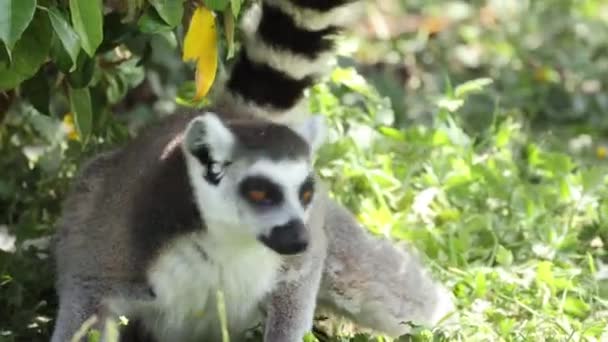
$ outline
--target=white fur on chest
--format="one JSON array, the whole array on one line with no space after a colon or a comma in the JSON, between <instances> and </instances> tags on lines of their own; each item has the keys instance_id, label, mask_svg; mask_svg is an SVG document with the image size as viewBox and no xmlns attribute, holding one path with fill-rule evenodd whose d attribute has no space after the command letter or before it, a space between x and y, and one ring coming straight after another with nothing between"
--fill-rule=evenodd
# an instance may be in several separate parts
<instances>
[{"instance_id":1,"label":"white fur on chest","mask_svg":"<svg viewBox=\"0 0 608 342\"><path fill-rule=\"evenodd\" d=\"M149 280L156 295L152 310L146 310L156 313L143 315L146 325L158 335L162 341L185 341L202 338L212 341L220 338L220 323L216 298L218 289L223 292L228 326L230 331L237 334L256 325L261 318L260 303L268 293L275 286L281 262L279 256L256 241L226 242L211 241L208 237L199 234L186 238L182 238L162 254L149 273Z\"/></svg>"}]
</instances>

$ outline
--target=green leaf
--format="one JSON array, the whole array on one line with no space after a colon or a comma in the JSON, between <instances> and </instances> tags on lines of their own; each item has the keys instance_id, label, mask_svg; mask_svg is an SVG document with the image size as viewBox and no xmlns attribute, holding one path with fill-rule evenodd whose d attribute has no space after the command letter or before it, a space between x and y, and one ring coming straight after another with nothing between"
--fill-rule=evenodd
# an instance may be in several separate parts
<instances>
[{"instance_id":1,"label":"green leaf","mask_svg":"<svg viewBox=\"0 0 608 342\"><path fill-rule=\"evenodd\" d=\"M90 93L88 88L75 89L70 87L69 90L70 107L72 112L73 112L76 129L83 142L86 142L91 132L92 126L92 110Z\"/></svg>"},{"instance_id":2,"label":"green leaf","mask_svg":"<svg viewBox=\"0 0 608 342\"><path fill-rule=\"evenodd\" d=\"M39 134L42 137L51 144L56 144L60 143L63 138L62 124L61 121L56 118L50 116L42 115L34 111L31 111L31 114L27 117L32 126Z\"/></svg>"},{"instance_id":3,"label":"green leaf","mask_svg":"<svg viewBox=\"0 0 608 342\"><path fill-rule=\"evenodd\" d=\"M464 100L455 98L451 98L443 97L437 101L437 106L450 112L454 112L464 105Z\"/></svg>"},{"instance_id":4,"label":"green leaf","mask_svg":"<svg viewBox=\"0 0 608 342\"><path fill-rule=\"evenodd\" d=\"M229 59L234 56L235 48L234 40L235 32L235 21L232 13L226 11L223 13L224 25L224 34L228 52L226 58Z\"/></svg>"},{"instance_id":5,"label":"green leaf","mask_svg":"<svg viewBox=\"0 0 608 342\"><path fill-rule=\"evenodd\" d=\"M144 0L127 0L127 13L125 17L125 21L129 22L134 20L139 12L141 10L140 9L143 5Z\"/></svg>"},{"instance_id":6,"label":"green leaf","mask_svg":"<svg viewBox=\"0 0 608 342\"><path fill-rule=\"evenodd\" d=\"M90 330L87 336L87 341L90 342L99 342L101 339L101 334L99 330L93 329L91 330Z\"/></svg>"},{"instance_id":7,"label":"green leaf","mask_svg":"<svg viewBox=\"0 0 608 342\"><path fill-rule=\"evenodd\" d=\"M178 104L182 106L192 107L197 108L201 108L206 105L208 105L208 98L204 98L200 100L194 100L196 92L196 84L192 81L189 81L182 83L177 92L176 99L175 99Z\"/></svg>"},{"instance_id":8,"label":"green leaf","mask_svg":"<svg viewBox=\"0 0 608 342\"><path fill-rule=\"evenodd\" d=\"M0 41L0 68L10 67L11 59L10 53L8 49L4 43Z\"/></svg>"},{"instance_id":9,"label":"green leaf","mask_svg":"<svg viewBox=\"0 0 608 342\"><path fill-rule=\"evenodd\" d=\"M481 298L485 296L487 292L487 283L485 275L481 272L478 272L475 277L475 295L479 298Z\"/></svg>"},{"instance_id":10,"label":"green leaf","mask_svg":"<svg viewBox=\"0 0 608 342\"><path fill-rule=\"evenodd\" d=\"M6 64L0 64L0 91L14 88L27 79L31 78L38 70L45 60L49 51L52 34L50 24L46 14L37 13L31 23L13 49L13 61L10 65Z\"/></svg>"},{"instance_id":11,"label":"green leaf","mask_svg":"<svg viewBox=\"0 0 608 342\"><path fill-rule=\"evenodd\" d=\"M172 27L177 26L181 21L183 16L184 10L183 0L151 0L149 1L156 10L162 19L168 24Z\"/></svg>"},{"instance_id":12,"label":"green leaf","mask_svg":"<svg viewBox=\"0 0 608 342\"><path fill-rule=\"evenodd\" d=\"M111 73L107 73L104 78L107 83L106 94L107 99L110 104L114 104L121 100L125 95L128 89L125 83L119 76L120 75L115 75Z\"/></svg>"},{"instance_id":13,"label":"green leaf","mask_svg":"<svg viewBox=\"0 0 608 342\"><path fill-rule=\"evenodd\" d=\"M507 249L501 245L499 245L498 248L496 255L496 262L503 266L510 266L513 262L513 255L511 251L512 250Z\"/></svg>"},{"instance_id":14,"label":"green leaf","mask_svg":"<svg viewBox=\"0 0 608 342\"><path fill-rule=\"evenodd\" d=\"M605 170L601 168L597 167L592 167L592 168L581 171L583 189L585 192L590 193L595 191L600 188L606 177Z\"/></svg>"},{"instance_id":15,"label":"green leaf","mask_svg":"<svg viewBox=\"0 0 608 342\"><path fill-rule=\"evenodd\" d=\"M76 63L71 60L71 58L65 49L61 41L57 35L53 35L51 43L50 56L49 56L57 68L64 73L67 74L72 70Z\"/></svg>"},{"instance_id":16,"label":"green leaf","mask_svg":"<svg viewBox=\"0 0 608 342\"><path fill-rule=\"evenodd\" d=\"M204 4L211 10L216 11L224 11L228 5L230 0L204 0Z\"/></svg>"},{"instance_id":17,"label":"green leaf","mask_svg":"<svg viewBox=\"0 0 608 342\"><path fill-rule=\"evenodd\" d=\"M96 50L103 40L103 24L102 5L101 0L70 0L69 2L72 22L73 26L81 41L82 47L89 56L94 56Z\"/></svg>"},{"instance_id":18,"label":"green leaf","mask_svg":"<svg viewBox=\"0 0 608 342\"><path fill-rule=\"evenodd\" d=\"M394 128L386 126L382 126L378 128L378 131L383 135L398 141L405 141L406 139L404 132Z\"/></svg>"},{"instance_id":19,"label":"green leaf","mask_svg":"<svg viewBox=\"0 0 608 342\"><path fill-rule=\"evenodd\" d=\"M21 88L21 96L26 99L38 112L45 114L49 114L50 92L51 87L49 83L49 79L44 69L40 69L34 77L22 83Z\"/></svg>"},{"instance_id":20,"label":"green leaf","mask_svg":"<svg viewBox=\"0 0 608 342\"><path fill-rule=\"evenodd\" d=\"M536 280L539 282L544 283L550 286L554 285L555 280L552 269L553 265L551 262L547 261L543 261L538 264L537 269Z\"/></svg>"},{"instance_id":21,"label":"green leaf","mask_svg":"<svg viewBox=\"0 0 608 342\"><path fill-rule=\"evenodd\" d=\"M314 335L313 333L309 332L303 337L303 342L317 342L317 340Z\"/></svg>"},{"instance_id":22,"label":"green leaf","mask_svg":"<svg viewBox=\"0 0 608 342\"><path fill-rule=\"evenodd\" d=\"M580 318L584 318L588 316L590 309L590 305L586 303L580 299L568 296L564 303L564 311L570 315Z\"/></svg>"},{"instance_id":23,"label":"green leaf","mask_svg":"<svg viewBox=\"0 0 608 342\"><path fill-rule=\"evenodd\" d=\"M157 11L153 8L148 8L148 10L142 15L138 21L138 27L141 32L145 33L154 34L158 33L171 31L172 29L160 16Z\"/></svg>"},{"instance_id":24,"label":"green leaf","mask_svg":"<svg viewBox=\"0 0 608 342\"><path fill-rule=\"evenodd\" d=\"M77 61L76 69L72 72L68 74L68 80L71 86L75 88L82 88L87 86L91 81L93 77L95 69L95 59L91 58L86 54L80 54Z\"/></svg>"},{"instance_id":25,"label":"green leaf","mask_svg":"<svg viewBox=\"0 0 608 342\"><path fill-rule=\"evenodd\" d=\"M81 46L79 37L66 20L62 13L56 8L50 8L48 11L49 18L52 26L55 32L59 38L65 50L72 60L72 67L71 72L75 68L77 59Z\"/></svg>"},{"instance_id":26,"label":"green leaf","mask_svg":"<svg viewBox=\"0 0 608 342\"><path fill-rule=\"evenodd\" d=\"M32 20L34 16L36 5L36 0L0 0L0 39L5 43L9 50L12 50L16 43L20 38Z\"/></svg>"},{"instance_id":27,"label":"green leaf","mask_svg":"<svg viewBox=\"0 0 608 342\"><path fill-rule=\"evenodd\" d=\"M454 96L460 99L469 95L469 94L482 91L486 86L492 84L493 80L490 78L480 78L478 79L470 80L456 87L454 91Z\"/></svg>"},{"instance_id":28,"label":"green leaf","mask_svg":"<svg viewBox=\"0 0 608 342\"><path fill-rule=\"evenodd\" d=\"M242 0L230 0L231 8L234 18L237 18L240 12L242 4Z\"/></svg>"}]
</instances>

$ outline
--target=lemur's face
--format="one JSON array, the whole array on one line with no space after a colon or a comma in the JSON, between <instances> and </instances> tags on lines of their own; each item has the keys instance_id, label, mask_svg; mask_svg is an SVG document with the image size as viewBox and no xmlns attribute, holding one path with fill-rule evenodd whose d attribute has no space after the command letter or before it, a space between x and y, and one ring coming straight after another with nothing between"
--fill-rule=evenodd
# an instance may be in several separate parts
<instances>
[{"instance_id":1,"label":"lemur's face","mask_svg":"<svg viewBox=\"0 0 608 342\"><path fill-rule=\"evenodd\" d=\"M305 251L310 239L310 233L306 225L315 194L314 173L310 155L320 143L324 126L322 120L312 118L292 130L285 127L256 121L242 122L227 126L210 112L193 120L186 131L183 145L191 181L200 212L210 232L221 238L246 241L256 240L280 254L295 254Z\"/></svg>"}]
</instances>

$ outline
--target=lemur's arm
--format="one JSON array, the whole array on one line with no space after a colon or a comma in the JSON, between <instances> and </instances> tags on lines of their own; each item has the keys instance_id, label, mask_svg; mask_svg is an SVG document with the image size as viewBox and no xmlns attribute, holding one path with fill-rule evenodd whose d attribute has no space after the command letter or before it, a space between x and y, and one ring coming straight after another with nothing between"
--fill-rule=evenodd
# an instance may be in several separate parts
<instances>
[{"instance_id":1,"label":"lemur's arm","mask_svg":"<svg viewBox=\"0 0 608 342\"><path fill-rule=\"evenodd\" d=\"M285 280L278 284L277 288L270 294L267 310L267 319L265 323L264 342L300 342L306 332L310 331L313 325L313 318L316 305L316 298L318 291L323 265L321 259L317 259L304 269L298 278L294 279Z\"/></svg>"},{"instance_id":2,"label":"lemur's arm","mask_svg":"<svg viewBox=\"0 0 608 342\"><path fill-rule=\"evenodd\" d=\"M57 321L51 341L58 342L70 341L81 326L86 320L90 318L98 312L98 306L99 298L95 292L88 292L80 287L77 287L65 292L61 297L58 314L56 321ZM98 323L97 328L101 327Z\"/></svg>"}]
</instances>

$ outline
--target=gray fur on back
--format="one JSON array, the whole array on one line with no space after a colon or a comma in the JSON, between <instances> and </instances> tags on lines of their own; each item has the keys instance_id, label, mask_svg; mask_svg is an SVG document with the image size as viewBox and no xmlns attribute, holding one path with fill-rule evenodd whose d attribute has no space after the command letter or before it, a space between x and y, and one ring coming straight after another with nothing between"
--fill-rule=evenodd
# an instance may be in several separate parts
<instances>
[{"instance_id":1,"label":"gray fur on back","mask_svg":"<svg viewBox=\"0 0 608 342\"><path fill-rule=\"evenodd\" d=\"M63 214L59 221L54 246L58 272L57 286L60 299L59 321L69 323L59 324L54 335L54 341L62 341L71 336L79 324L90 316L106 310L104 303L109 298L117 297L148 301L154 299L154 292L147 282L148 270L166 246L179 237L205 228L195 204L180 143L187 124L199 113L168 116L152 126L145 128L138 137L120 149L101 154L84 165L64 204ZM240 143L237 154L269 158L273 160L295 158L302 155L309 156L309 148L302 138L286 127L260 120L230 119L231 115L224 115L224 121Z\"/></svg>"}]
</instances>

